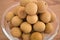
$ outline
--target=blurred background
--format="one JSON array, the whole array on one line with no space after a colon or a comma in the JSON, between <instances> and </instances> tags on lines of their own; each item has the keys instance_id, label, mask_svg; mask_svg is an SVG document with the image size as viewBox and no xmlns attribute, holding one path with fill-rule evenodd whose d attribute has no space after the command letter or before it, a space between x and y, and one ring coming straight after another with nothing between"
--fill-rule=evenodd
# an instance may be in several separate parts
<instances>
[{"instance_id":1,"label":"blurred background","mask_svg":"<svg viewBox=\"0 0 60 40\"><path fill-rule=\"evenodd\" d=\"M4 12L7 8L16 3L20 1L21 0L0 0L0 25L1 23L1 19ZM48 3L49 7L50 8L56 13L58 19L60 20L60 0L44 0ZM8 38L6 38L6 37L2 31L1 26L0 27L0 40L8 40ZM58 33L56 36L53 40L60 40L60 29ZM59 23L60 23L60 22L59 21Z\"/></svg>"}]
</instances>

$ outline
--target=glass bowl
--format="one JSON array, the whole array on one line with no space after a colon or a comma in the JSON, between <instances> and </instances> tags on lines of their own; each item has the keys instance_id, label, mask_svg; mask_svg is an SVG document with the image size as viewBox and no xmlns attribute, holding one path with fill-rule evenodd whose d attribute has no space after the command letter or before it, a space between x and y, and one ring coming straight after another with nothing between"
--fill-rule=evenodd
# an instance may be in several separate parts
<instances>
[{"instance_id":1,"label":"glass bowl","mask_svg":"<svg viewBox=\"0 0 60 40\"><path fill-rule=\"evenodd\" d=\"M13 5L7 9L6 10L3 15L2 17L1 24L2 29L4 33L9 40L20 40L20 39L13 37L10 32L9 23L6 22L5 17L6 14L17 6L21 4L17 3ZM56 20L52 23L54 27L54 31L50 34L44 35L46 36L42 39L45 40L53 40L53 38L57 35L59 28L59 22L56 16ZM48 8L48 10L54 12L52 10Z\"/></svg>"}]
</instances>

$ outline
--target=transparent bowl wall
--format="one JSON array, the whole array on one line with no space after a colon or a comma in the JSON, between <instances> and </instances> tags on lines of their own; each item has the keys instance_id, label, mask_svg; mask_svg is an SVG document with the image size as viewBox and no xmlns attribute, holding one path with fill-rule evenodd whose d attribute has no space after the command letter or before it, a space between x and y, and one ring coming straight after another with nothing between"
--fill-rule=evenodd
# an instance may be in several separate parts
<instances>
[{"instance_id":1,"label":"transparent bowl wall","mask_svg":"<svg viewBox=\"0 0 60 40\"><path fill-rule=\"evenodd\" d=\"M1 26L4 33L9 40L22 40L17 38L16 38L12 36L10 32L9 23L6 22L5 18L6 14L20 4L18 3L13 5L7 9L6 10L3 14L1 22ZM42 39L45 40L53 40L53 38L57 35L59 27L58 19L56 18L55 22L52 23L54 28L54 31L50 34L46 34L44 38ZM54 12L52 10L48 8L48 10Z\"/></svg>"}]
</instances>

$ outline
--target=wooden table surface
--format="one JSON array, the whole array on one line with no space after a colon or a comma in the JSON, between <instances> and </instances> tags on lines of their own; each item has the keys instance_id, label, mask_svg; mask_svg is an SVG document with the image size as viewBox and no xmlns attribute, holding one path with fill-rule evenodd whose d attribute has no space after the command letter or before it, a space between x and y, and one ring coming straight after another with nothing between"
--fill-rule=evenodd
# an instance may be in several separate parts
<instances>
[{"instance_id":1,"label":"wooden table surface","mask_svg":"<svg viewBox=\"0 0 60 40\"><path fill-rule=\"evenodd\" d=\"M3 13L6 9L7 8L19 1L20 0L0 0L0 22L3 14ZM60 18L60 0L46 0L50 7L56 14L58 19L60 20L59 16ZM2 31L1 26L0 28L0 40L8 40L8 38L6 38L6 37ZM56 36L53 40L60 40L60 29L58 33ZM1 21L0 23L1 25ZM60 23L60 22L59 21L59 23Z\"/></svg>"}]
</instances>

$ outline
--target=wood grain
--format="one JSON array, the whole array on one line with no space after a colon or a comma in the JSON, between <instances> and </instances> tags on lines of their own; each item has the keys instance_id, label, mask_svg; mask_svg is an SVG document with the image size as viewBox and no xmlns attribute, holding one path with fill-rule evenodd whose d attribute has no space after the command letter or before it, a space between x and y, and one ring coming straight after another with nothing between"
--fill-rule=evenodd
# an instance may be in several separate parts
<instances>
[{"instance_id":1,"label":"wood grain","mask_svg":"<svg viewBox=\"0 0 60 40\"><path fill-rule=\"evenodd\" d=\"M7 8L19 1L20 0L0 0L0 22L2 17L2 16L4 12L6 9ZM56 13L58 19L60 20L59 16L60 18L60 0L46 0L44 1L48 1L47 2L52 10ZM0 40L8 40L8 39L4 34L2 31L1 26L1 22L0 24ZM60 29L57 35L54 39L55 40L60 40ZM59 23L60 23L60 22L59 21Z\"/></svg>"}]
</instances>

